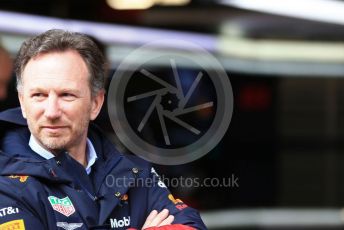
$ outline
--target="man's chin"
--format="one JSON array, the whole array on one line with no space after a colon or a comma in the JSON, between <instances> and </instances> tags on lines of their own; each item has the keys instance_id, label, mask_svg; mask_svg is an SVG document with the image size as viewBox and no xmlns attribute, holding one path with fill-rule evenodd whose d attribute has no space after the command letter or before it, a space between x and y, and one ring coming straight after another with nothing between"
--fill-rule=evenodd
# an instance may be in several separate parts
<instances>
[{"instance_id":1,"label":"man's chin","mask_svg":"<svg viewBox=\"0 0 344 230\"><path fill-rule=\"evenodd\" d=\"M56 153L58 153L66 149L66 147L65 143L58 143L55 141L44 141L43 144L44 148L45 148L51 152Z\"/></svg>"}]
</instances>

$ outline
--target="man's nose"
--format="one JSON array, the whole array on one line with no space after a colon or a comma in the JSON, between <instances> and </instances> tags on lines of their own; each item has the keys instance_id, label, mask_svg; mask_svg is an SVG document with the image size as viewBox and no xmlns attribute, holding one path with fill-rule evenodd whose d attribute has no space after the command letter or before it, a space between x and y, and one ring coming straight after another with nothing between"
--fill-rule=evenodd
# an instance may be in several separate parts
<instances>
[{"instance_id":1,"label":"man's nose","mask_svg":"<svg viewBox=\"0 0 344 230\"><path fill-rule=\"evenodd\" d=\"M57 96L53 94L49 94L47 101L44 115L49 119L56 119L60 117L61 115L61 110L59 104L58 98Z\"/></svg>"}]
</instances>

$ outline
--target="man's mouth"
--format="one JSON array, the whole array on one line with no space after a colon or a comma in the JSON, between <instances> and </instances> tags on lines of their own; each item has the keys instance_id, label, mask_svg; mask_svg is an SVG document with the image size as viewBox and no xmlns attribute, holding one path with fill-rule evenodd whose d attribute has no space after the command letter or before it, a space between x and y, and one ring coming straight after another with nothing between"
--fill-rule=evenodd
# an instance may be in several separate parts
<instances>
[{"instance_id":1,"label":"man's mouth","mask_svg":"<svg viewBox=\"0 0 344 230\"><path fill-rule=\"evenodd\" d=\"M66 126L42 126L42 129L45 129L51 131L57 131L68 127Z\"/></svg>"}]
</instances>

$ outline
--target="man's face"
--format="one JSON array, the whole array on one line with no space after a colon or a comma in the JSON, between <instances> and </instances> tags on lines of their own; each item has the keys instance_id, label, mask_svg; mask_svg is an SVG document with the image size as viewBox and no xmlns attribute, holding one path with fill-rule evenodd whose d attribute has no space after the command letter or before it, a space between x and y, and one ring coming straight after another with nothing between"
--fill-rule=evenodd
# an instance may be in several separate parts
<instances>
[{"instance_id":1,"label":"man's face","mask_svg":"<svg viewBox=\"0 0 344 230\"><path fill-rule=\"evenodd\" d=\"M11 78L12 72L12 61L7 53L3 52L0 49L0 100L5 100L7 96L7 88Z\"/></svg>"},{"instance_id":2,"label":"man's face","mask_svg":"<svg viewBox=\"0 0 344 230\"><path fill-rule=\"evenodd\" d=\"M53 152L64 149L71 152L81 146L86 144L86 140L89 121L95 119L99 112L104 98L104 93L102 92L91 98L91 91L89 85L89 73L86 64L78 53L74 51L66 51L64 52L55 52L39 55L28 62L22 74L22 88L20 89L19 96L23 115L27 120L29 128L32 134L43 147Z\"/></svg>"}]
</instances>

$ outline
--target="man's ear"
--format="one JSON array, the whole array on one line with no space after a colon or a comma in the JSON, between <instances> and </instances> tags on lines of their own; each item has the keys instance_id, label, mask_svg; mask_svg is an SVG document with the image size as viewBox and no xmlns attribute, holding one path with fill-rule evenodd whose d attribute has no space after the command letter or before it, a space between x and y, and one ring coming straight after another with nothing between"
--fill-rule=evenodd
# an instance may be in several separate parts
<instances>
[{"instance_id":1,"label":"man's ear","mask_svg":"<svg viewBox=\"0 0 344 230\"><path fill-rule=\"evenodd\" d=\"M18 92L18 96L19 100L22 113L22 115L26 120L26 113L25 108L23 102L24 98L23 100L23 96L22 92Z\"/></svg>"},{"instance_id":2,"label":"man's ear","mask_svg":"<svg viewBox=\"0 0 344 230\"><path fill-rule=\"evenodd\" d=\"M101 109L104 102L105 95L105 91L104 90L100 90L92 99L92 105L90 117L90 120L95 120L98 115L99 114Z\"/></svg>"}]
</instances>

